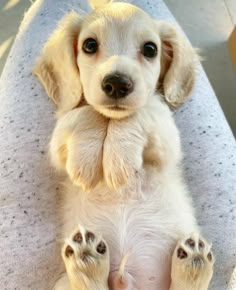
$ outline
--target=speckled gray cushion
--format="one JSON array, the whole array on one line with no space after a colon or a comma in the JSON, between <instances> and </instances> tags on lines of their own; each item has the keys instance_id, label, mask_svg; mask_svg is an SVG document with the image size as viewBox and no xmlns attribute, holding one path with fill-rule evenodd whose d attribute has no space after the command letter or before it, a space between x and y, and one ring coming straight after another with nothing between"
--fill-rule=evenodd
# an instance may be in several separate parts
<instances>
[{"instance_id":1,"label":"speckled gray cushion","mask_svg":"<svg viewBox=\"0 0 236 290\"><path fill-rule=\"evenodd\" d=\"M88 10L88 6L81 0L65 1L55 0L38 0L26 15L8 59L0 81L0 165L1 180L0 185L0 286L1 290L25 289L38 290L50 290L59 274L60 254L59 244L56 237L60 227L56 213L57 201L57 179L49 164L47 156L47 145L55 122L53 114L54 108L38 81L31 73L35 60L41 49L43 44L55 27L62 15L72 8ZM235 141L212 89L202 69L200 69L197 84L194 92L188 102L179 109L175 114L181 133L185 156L184 163L186 170L186 176L194 198L199 222L207 238L213 242L216 259L215 274L210 289L219 290L225 290L236 261L236 150ZM161 0L136 0L135 4L143 8L156 18L175 21Z\"/></svg>"}]
</instances>

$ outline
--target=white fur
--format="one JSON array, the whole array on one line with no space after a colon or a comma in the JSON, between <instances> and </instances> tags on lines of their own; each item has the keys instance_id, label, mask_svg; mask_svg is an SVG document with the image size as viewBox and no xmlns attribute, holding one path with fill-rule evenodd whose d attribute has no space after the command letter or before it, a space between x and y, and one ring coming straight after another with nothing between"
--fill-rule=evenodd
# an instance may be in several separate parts
<instances>
[{"instance_id":1,"label":"white fur","mask_svg":"<svg viewBox=\"0 0 236 290\"><path fill-rule=\"evenodd\" d=\"M182 177L181 162L181 148L179 134L168 106L163 100L162 92L166 101L172 106L176 106L183 102L193 87L195 62L197 58L192 47L173 26L164 22L156 22L141 10L129 4L119 3L104 4L101 0L101 6L93 5L97 9L83 19L74 13L67 15L46 45L35 70L50 96L58 106L58 119L50 145L51 158L55 167L67 172L70 178L66 185L66 191L63 195L62 212L64 223L63 234L68 238L63 247L62 254L72 289L102 289L179 290L206 290L212 275L213 259L206 258L211 249L205 240L205 251L200 250L197 246L200 240L198 227L195 218L190 196ZM85 271L78 255L82 249L73 240L75 233L81 231L85 237L87 229L103 237L108 245L110 256L100 257L95 250L100 238L96 238L95 244L87 243L82 246L90 251L93 263L97 264L94 274L89 266ZM101 82L106 75L117 71L123 73L134 80L134 90L126 98L115 100L107 97L101 88ZM143 43L153 41L158 46L158 55L153 59L147 59L140 53ZM99 44L98 53L88 56L82 50L82 43L89 37L96 38ZM185 242L191 236L196 245L192 252L184 248L188 254L188 262L177 257L179 247L185 247ZM68 290L69 280L64 276L55 286L56 290ZM65 256L65 249L69 244L75 250L71 258ZM193 262L196 255L202 258L201 268L196 268ZM76 53L72 50L76 42ZM113 106L118 106L120 110L114 110ZM107 282L110 267L109 286ZM99 280L94 277L99 273ZM78 230L78 224L83 225Z\"/></svg>"}]
</instances>

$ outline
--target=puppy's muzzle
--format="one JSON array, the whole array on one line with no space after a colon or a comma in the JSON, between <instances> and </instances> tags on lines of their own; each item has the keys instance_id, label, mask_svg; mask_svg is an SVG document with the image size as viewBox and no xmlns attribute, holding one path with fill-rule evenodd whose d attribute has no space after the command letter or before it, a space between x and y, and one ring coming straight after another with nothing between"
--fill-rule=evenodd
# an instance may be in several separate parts
<instances>
[{"instance_id":1,"label":"puppy's muzzle","mask_svg":"<svg viewBox=\"0 0 236 290\"><path fill-rule=\"evenodd\" d=\"M104 77L103 81L102 82L102 89L106 94L109 97L114 99L118 99L123 98L130 94L133 90L134 85L132 80L128 77L124 75L117 73L113 73L115 74L110 74Z\"/></svg>"}]
</instances>

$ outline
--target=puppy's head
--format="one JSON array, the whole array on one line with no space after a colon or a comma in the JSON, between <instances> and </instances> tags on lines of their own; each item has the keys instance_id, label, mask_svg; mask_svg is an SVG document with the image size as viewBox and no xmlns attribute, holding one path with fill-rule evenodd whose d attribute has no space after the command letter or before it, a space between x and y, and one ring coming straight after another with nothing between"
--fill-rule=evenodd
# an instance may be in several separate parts
<instances>
[{"instance_id":1,"label":"puppy's head","mask_svg":"<svg viewBox=\"0 0 236 290\"><path fill-rule=\"evenodd\" d=\"M67 14L44 48L43 53L36 66L35 71L44 85L48 94L57 105L60 111L67 111L78 105L83 97L97 111L110 118L121 118L126 117L145 105L149 97L154 94L156 90L161 90L167 102L173 106L181 104L192 89L194 78L194 71L196 56L193 49L183 36L171 25L165 22L156 22L142 10L132 5L125 3L109 3L96 8L87 16L82 18L75 13Z\"/></svg>"}]
</instances>

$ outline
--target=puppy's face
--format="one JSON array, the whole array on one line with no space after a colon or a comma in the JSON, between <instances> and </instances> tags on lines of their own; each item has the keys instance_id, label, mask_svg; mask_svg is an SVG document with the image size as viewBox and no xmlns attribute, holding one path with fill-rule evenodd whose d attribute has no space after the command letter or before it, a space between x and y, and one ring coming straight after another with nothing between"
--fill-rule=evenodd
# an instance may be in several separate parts
<instances>
[{"instance_id":1,"label":"puppy's face","mask_svg":"<svg viewBox=\"0 0 236 290\"><path fill-rule=\"evenodd\" d=\"M128 116L146 104L149 97L154 94L156 88L161 89L165 100L172 106L179 106L189 94L193 86L195 77L195 66L197 58L194 50L189 43L174 26L164 21L155 21L139 8L127 3L108 3L96 9L86 17L82 17L74 12L69 13L62 19L58 28L51 36L46 44L34 70L43 84L48 94L57 106L58 112L63 113L67 112L80 104L83 94L86 101L99 112L110 118L122 118ZM110 2L108 0L102 2Z\"/></svg>"},{"instance_id":2,"label":"puppy's face","mask_svg":"<svg viewBox=\"0 0 236 290\"><path fill-rule=\"evenodd\" d=\"M77 45L77 62L80 73L80 79L86 101L98 111L108 117L113 118L122 118L129 115L145 105L149 96L155 92L157 83L160 73L161 40L157 32L156 24L146 13L134 6L122 3L111 3L99 9L94 10L90 15L83 19Z\"/></svg>"}]
</instances>

